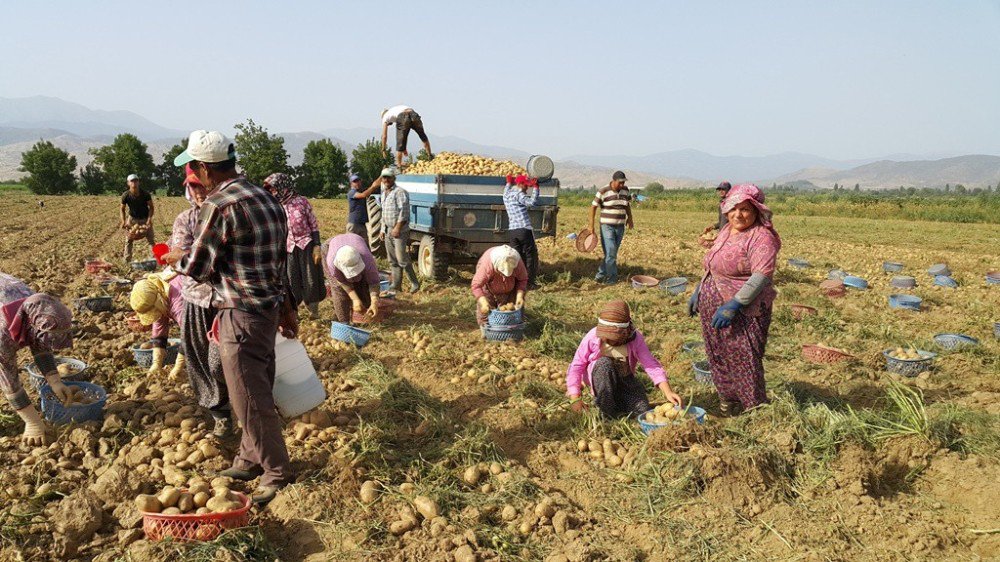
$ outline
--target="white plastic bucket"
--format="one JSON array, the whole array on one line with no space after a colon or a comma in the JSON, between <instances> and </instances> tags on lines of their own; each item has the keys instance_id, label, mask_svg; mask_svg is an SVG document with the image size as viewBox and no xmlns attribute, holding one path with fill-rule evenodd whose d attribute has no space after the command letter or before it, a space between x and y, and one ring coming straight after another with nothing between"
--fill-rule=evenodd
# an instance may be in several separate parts
<instances>
[{"instance_id":1,"label":"white plastic bucket","mask_svg":"<svg viewBox=\"0 0 1000 562\"><path fill-rule=\"evenodd\" d=\"M279 334L276 338L275 350L276 362L276 370L273 393L275 403L280 414L287 419L298 417L323 403L326 397L325 388L319 379L305 348L298 339L286 339Z\"/></svg>"}]
</instances>

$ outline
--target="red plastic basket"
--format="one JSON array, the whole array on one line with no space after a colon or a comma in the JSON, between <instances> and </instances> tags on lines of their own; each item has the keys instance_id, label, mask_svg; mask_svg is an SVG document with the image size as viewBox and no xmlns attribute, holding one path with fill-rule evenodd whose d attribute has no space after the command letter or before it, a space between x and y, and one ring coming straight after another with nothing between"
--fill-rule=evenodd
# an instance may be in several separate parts
<instances>
[{"instance_id":1,"label":"red plastic basket","mask_svg":"<svg viewBox=\"0 0 1000 562\"><path fill-rule=\"evenodd\" d=\"M112 264L100 259L89 259L85 261L85 270L89 273L95 275L106 272L112 268Z\"/></svg>"},{"instance_id":2,"label":"red plastic basket","mask_svg":"<svg viewBox=\"0 0 1000 562\"><path fill-rule=\"evenodd\" d=\"M803 358L810 362L826 364L844 361L853 358L853 356L842 351L822 346L811 344L804 344L802 347L802 354Z\"/></svg>"},{"instance_id":3,"label":"red plastic basket","mask_svg":"<svg viewBox=\"0 0 1000 562\"><path fill-rule=\"evenodd\" d=\"M820 289L826 296L835 298L844 296L846 294L846 290L842 281L838 280L827 280L820 283Z\"/></svg>"},{"instance_id":4,"label":"red plastic basket","mask_svg":"<svg viewBox=\"0 0 1000 562\"><path fill-rule=\"evenodd\" d=\"M388 299L380 298L378 304L379 309L377 315L374 317L367 316L364 311L359 313L352 310L352 322L355 324L364 324L377 323L382 321L386 318L391 315L395 308L396 302L392 299Z\"/></svg>"},{"instance_id":5,"label":"red plastic basket","mask_svg":"<svg viewBox=\"0 0 1000 562\"><path fill-rule=\"evenodd\" d=\"M151 325L146 325L142 324L135 313L133 313L126 316L125 320L127 325L130 330L137 333L141 333L150 331L152 327Z\"/></svg>"},{"instance_id":6,"label":"red plastic basket","mask_svg":"<svg viewBox=\"0 0 1000 562\"><path fill-rule=\"evenodd\" d=\"M801 320L803 318L807 316L812 316L818 313L817 309L813 307L801 304L792 304L790 306L793 317L797 320Z\"/></svg>"},{"instance_id":7,"label":"red plastic basket","mask_svg":"<svg viewBox=\"0 0 1000 562\"><path fill-rule=\"evenodd\" d=\"M249 497L239 492L233 492L243 501L244 505L241 509L223 513L172 515L165 515L157 513L141 512L143 521L142 527L147 539L153 541L168 539L179 541L212 541L226 531L248 526L249 520L249 511L251 507L251 502Z\"/></svg>"}]
</instances>

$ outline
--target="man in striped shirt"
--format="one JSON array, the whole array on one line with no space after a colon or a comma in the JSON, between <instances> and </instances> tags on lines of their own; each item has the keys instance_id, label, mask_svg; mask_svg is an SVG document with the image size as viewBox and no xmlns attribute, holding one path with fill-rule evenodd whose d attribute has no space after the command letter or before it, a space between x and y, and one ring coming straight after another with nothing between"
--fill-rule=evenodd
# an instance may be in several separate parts
<instances>
[{"instance_id":1,"label":"man in striped shirt","mask_svg":"<svg viewBox=\"0 0 1000 562\"><path fill-rule=\"evenodd\" d=\"M626 227L630 229L634 228L630 205L631 197L629 190L625 185L627 176L621 171L616 171L609 185L598 190L592 203L589 227L591 231L596 233L595 226L595 218L600 208L600 237L604 254L604 258L599 267L595 280L602 283L613 284L618 281L617 257L618 251L624 236Z\"/></svg>"},{"instance_id":2,"label":"man in striped shirt","mask_svg":"<svg viewBox=\"0 0 1000 562\"><path fill-rule=\"evenodd\" d=\"M521 174L516 177L508 174L503 196L504 203L508 217L508 236L510 245L518 252L527 269L528 275L528 289L536 289L535 278L537 273L538 259L537 247L533 234L533 230L529 214L529 207L535 205L540 193L537 179L531 178Z\"/></svg>"}]
</instances>

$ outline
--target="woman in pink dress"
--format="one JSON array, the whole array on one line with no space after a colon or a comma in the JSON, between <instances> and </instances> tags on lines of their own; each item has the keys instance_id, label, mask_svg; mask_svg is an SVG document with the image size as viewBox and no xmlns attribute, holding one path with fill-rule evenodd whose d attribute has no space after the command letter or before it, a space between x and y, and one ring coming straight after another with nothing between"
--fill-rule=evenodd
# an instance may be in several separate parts
<instances>
[{"instance_id":1,"label":"woman in pink dress","mask_svg":"<svg viewBox=\"0 0 1000 562\"><path fill-rule=\"evenodd\" d=\"M296 305L305 303L314 316L318 314L318 303L326 297L326 290L321 253L319 226L312 207L306 198L295 192L293 179L285 173L275 173L267 177L264 182L264 187L275 196L284 208L287 216L288 232L287 236L286 283Z\"/></svg>"},{"instance_id":2,"label":"woman in pink dress","mask_svg":"<svg viewBox=\"0 0 1000 562\"><path fill-rule=\"evenodd\" d=\"M733 187L721 207L728 219L728 225L723 228L704 259L705 274L689 301L689 315L700 314L706 352L723 415L734 415L767 402L763 362L775 295L772 280L781 240L771 221L772 213L764 203L764 194L755 184L744 184Z\"/></svg>"}]
</instances>

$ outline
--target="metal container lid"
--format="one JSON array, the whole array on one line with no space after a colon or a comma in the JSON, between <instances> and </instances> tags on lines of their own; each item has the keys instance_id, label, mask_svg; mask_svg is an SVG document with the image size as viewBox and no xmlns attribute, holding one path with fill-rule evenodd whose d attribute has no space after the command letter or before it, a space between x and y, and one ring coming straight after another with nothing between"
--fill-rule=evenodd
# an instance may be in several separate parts
<instances>
[{"instance_id":1,"label":"metal container lid","mask_svg":"<svg viewBox=\"0 0 1000 562\"><path fill-rule=\"evenodd\" d=\"M526 169L529 175L542 181L546 181L552 178L554 174L554 164L550 157L542 155L533 155L527 160Z\"/></svg>"}]
</instances>

